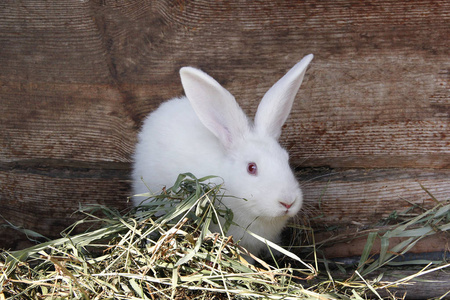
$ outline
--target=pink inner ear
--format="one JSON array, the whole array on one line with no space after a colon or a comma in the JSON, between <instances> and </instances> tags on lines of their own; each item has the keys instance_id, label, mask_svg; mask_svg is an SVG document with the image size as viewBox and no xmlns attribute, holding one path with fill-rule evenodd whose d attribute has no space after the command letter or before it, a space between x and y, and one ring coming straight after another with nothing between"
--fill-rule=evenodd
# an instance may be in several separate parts
<instances>
[{"instance_id":1,"label":"pink inner ear","mask_svg":"<svg viewBox=\"0 0 450 300\"><path fill-rule=\"evenodd\" d=\"M233 142L233 138L231 133L228 127L224 124L219 122L218 119L212 119L212 117L207 124L208 120L205 120L203 123L220 141L225 148L229 149L231 146Z\"/></svg>"}]
</instances>

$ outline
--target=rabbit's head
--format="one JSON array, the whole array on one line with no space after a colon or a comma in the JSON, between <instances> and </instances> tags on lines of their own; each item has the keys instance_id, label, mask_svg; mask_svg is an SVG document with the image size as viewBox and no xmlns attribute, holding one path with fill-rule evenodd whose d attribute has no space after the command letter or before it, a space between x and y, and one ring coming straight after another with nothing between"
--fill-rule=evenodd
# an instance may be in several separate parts
<instances>
[{"instance_id":1,"label":"rabbit's head","mask_svg":"<svg viewBox=\"0 0 450 300\"><path fill-rule=\"evenodd\" d=\"M275 222L283 225L286 220L298 213L302 204L302 193L288 162L289 158L287 153L278 143L282 127L289 115L294 99L301 84L307 67L314 55L307 55L267 91L260 103L255 116L254 123L250 122L231 94L209 75L197 69L189 67L182 68L180 72L182 83L187 97L200 121L215 137L218 141L219 149L223 154L221 161L217 161L217 165L211 167L211 173L221 176L224 181L227 195L232 195L246 200L229 198L225 200L227 206L233 210L237 223L242 222L247 223L256 218L267 223Z\"/></svg>"}]
</instances>

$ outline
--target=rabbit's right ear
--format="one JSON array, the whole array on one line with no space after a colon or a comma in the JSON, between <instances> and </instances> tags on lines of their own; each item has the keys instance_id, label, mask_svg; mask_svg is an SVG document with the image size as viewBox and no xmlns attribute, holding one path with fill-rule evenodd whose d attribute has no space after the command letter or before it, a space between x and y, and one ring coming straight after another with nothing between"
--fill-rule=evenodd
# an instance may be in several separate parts
<instances>
[{"instance_id":1,"label":"rabbit's right ear","mask_svg":"<svg viewBox=\"0 0 450 300\"><path fill-rule=\"evenodd\" d=\"M287 119L292 107L293 102L303 80L307 67L313 58L312 54L306 56L292 68L266 92L258 107L255 117L255 126L257 130L267 135L278 139L281 133L282 126Z\"/></svg>"},{"instance_id":2,"label":"rabbit's right ear","mask_svg":"<svg viewBox=\"0 0 450 300\"><path fill-rule=\"evenodd\" d=\"M230 149L234 143L243 138L249 130L249 125L247 117L237 103L234 97L214 79L200 70L190 67L183 67L180 71L181 80L185 93L198 117L205 127L206 127L219 139L226 149Z\"/></svg>"}]
</instances>

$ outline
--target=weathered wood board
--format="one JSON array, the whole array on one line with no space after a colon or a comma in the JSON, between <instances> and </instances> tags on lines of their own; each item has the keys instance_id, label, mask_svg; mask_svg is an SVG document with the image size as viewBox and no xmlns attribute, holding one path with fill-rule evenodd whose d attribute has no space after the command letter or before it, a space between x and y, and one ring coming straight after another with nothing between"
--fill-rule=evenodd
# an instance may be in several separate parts
<instances>
[{"instance_id":1,"label":"weathered wood board","mask_svg":"<svg viewBox=\"0 0 450 300\"><path fill-rule=\"evenodd\" d=\"M327 227L341 223L349 225L361 225L374 224L395 211L400 212L412 207L413 203L427 209L437 205L427 191L433 195L437 200L448 200L450 193L450 172L446 170L390 169L374 169L360 170L356 169L336 170L327 171L298 173L306 197L305 213L316 218L317 226Z\"/></svg>"},{"instance_id":2,"label":"weathered wood board","mask_svg":"<svg viewBox=\"0 0 450 300\"><path fill-rule=\"evenodd\" d=\"M378 295L367 295L368 299L386 299L448 299L448 282L450 282L450 275L444 270L425 274L401 284L390 286L387 283L397 282L401 279L409 276L414 277L421 270L400 270L393 268L393 269L384 270L381 272L374 272L367 276L366 277L367 282L372 282L380 278L387 288L377 290ZM353 274L343 274L339 271L335 271L331 273L332 278L339 280L341 277L343 281L347 279L346 275L350 276Z\"/></svg>"},{"instance_id":3,"label":"weathered wood board","mask_svg":"<svg viewBox=\"0 0 450 300\"><path fill-rule=\"evenodd\" d=\"M315 221L318 226L370 224L408 205L406 201L431 203L431 198L421 189L420 183L441 200L448 199L450 187L450 114L449 69L450 3L446 1L273 1L267 2L232 1L48 1L27 1L4 1L0 7L0 214L9 221L54 237L75 219L71 214L81 204L102 203L119 208L127 207L126 197L129 193L130 158L143 117L165 100L183 93L177 70L182 66L190 65L202 68L232 92L246 112L252 115L263 93L296 62L309 52L315 55L280 141L290 151L292 164L299 172L310 214L323 216ZM0 229L0 247L13 247L25 237L5 229ZM325 168L310 173L311 168Z\"/></svg>"}]
</instances>

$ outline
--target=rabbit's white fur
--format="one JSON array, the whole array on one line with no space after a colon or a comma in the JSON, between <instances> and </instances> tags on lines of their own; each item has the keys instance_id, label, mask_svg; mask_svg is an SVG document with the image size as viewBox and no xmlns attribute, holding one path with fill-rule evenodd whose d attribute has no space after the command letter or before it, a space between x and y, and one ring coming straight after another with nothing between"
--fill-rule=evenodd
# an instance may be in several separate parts
<instances>
[{"instance_id":1,"label":"rabbit's white fur","mask_svg":"<svg viewBox=\"0 0 450 300\"><path fill-rule=\"evenodd\" d=\"M256 254L267 245L245 233L245 228L271 241L278 241L282 229L289 218L297 214L302 204L302 194L298 183L289 166L287 153L277 142L281 132L281 128L289 114L296 94L301 84L307 67L314 56L308 55L298 63L266 93L258 107L254 125L249 121L231 94L209 75L195 68L187 67L181 69L180 74L186 97L172 99L164 103L147 117L139 134L134 159L132 176L134 195L148 192L148 186L153 193L166 186L171 186L180 173L192 172L198 178L209 175L217 175L216 183L224 183L226 194L236 196L224 198L222 202L234 212L233 221L241 226L232 226L228 232L236 240L241 240L241 245ZM257 164L257 174L250 174L246 168L251 161ZM140 203L144 198L133 197L134 204Z\"/></svg>"}]
</instances>

